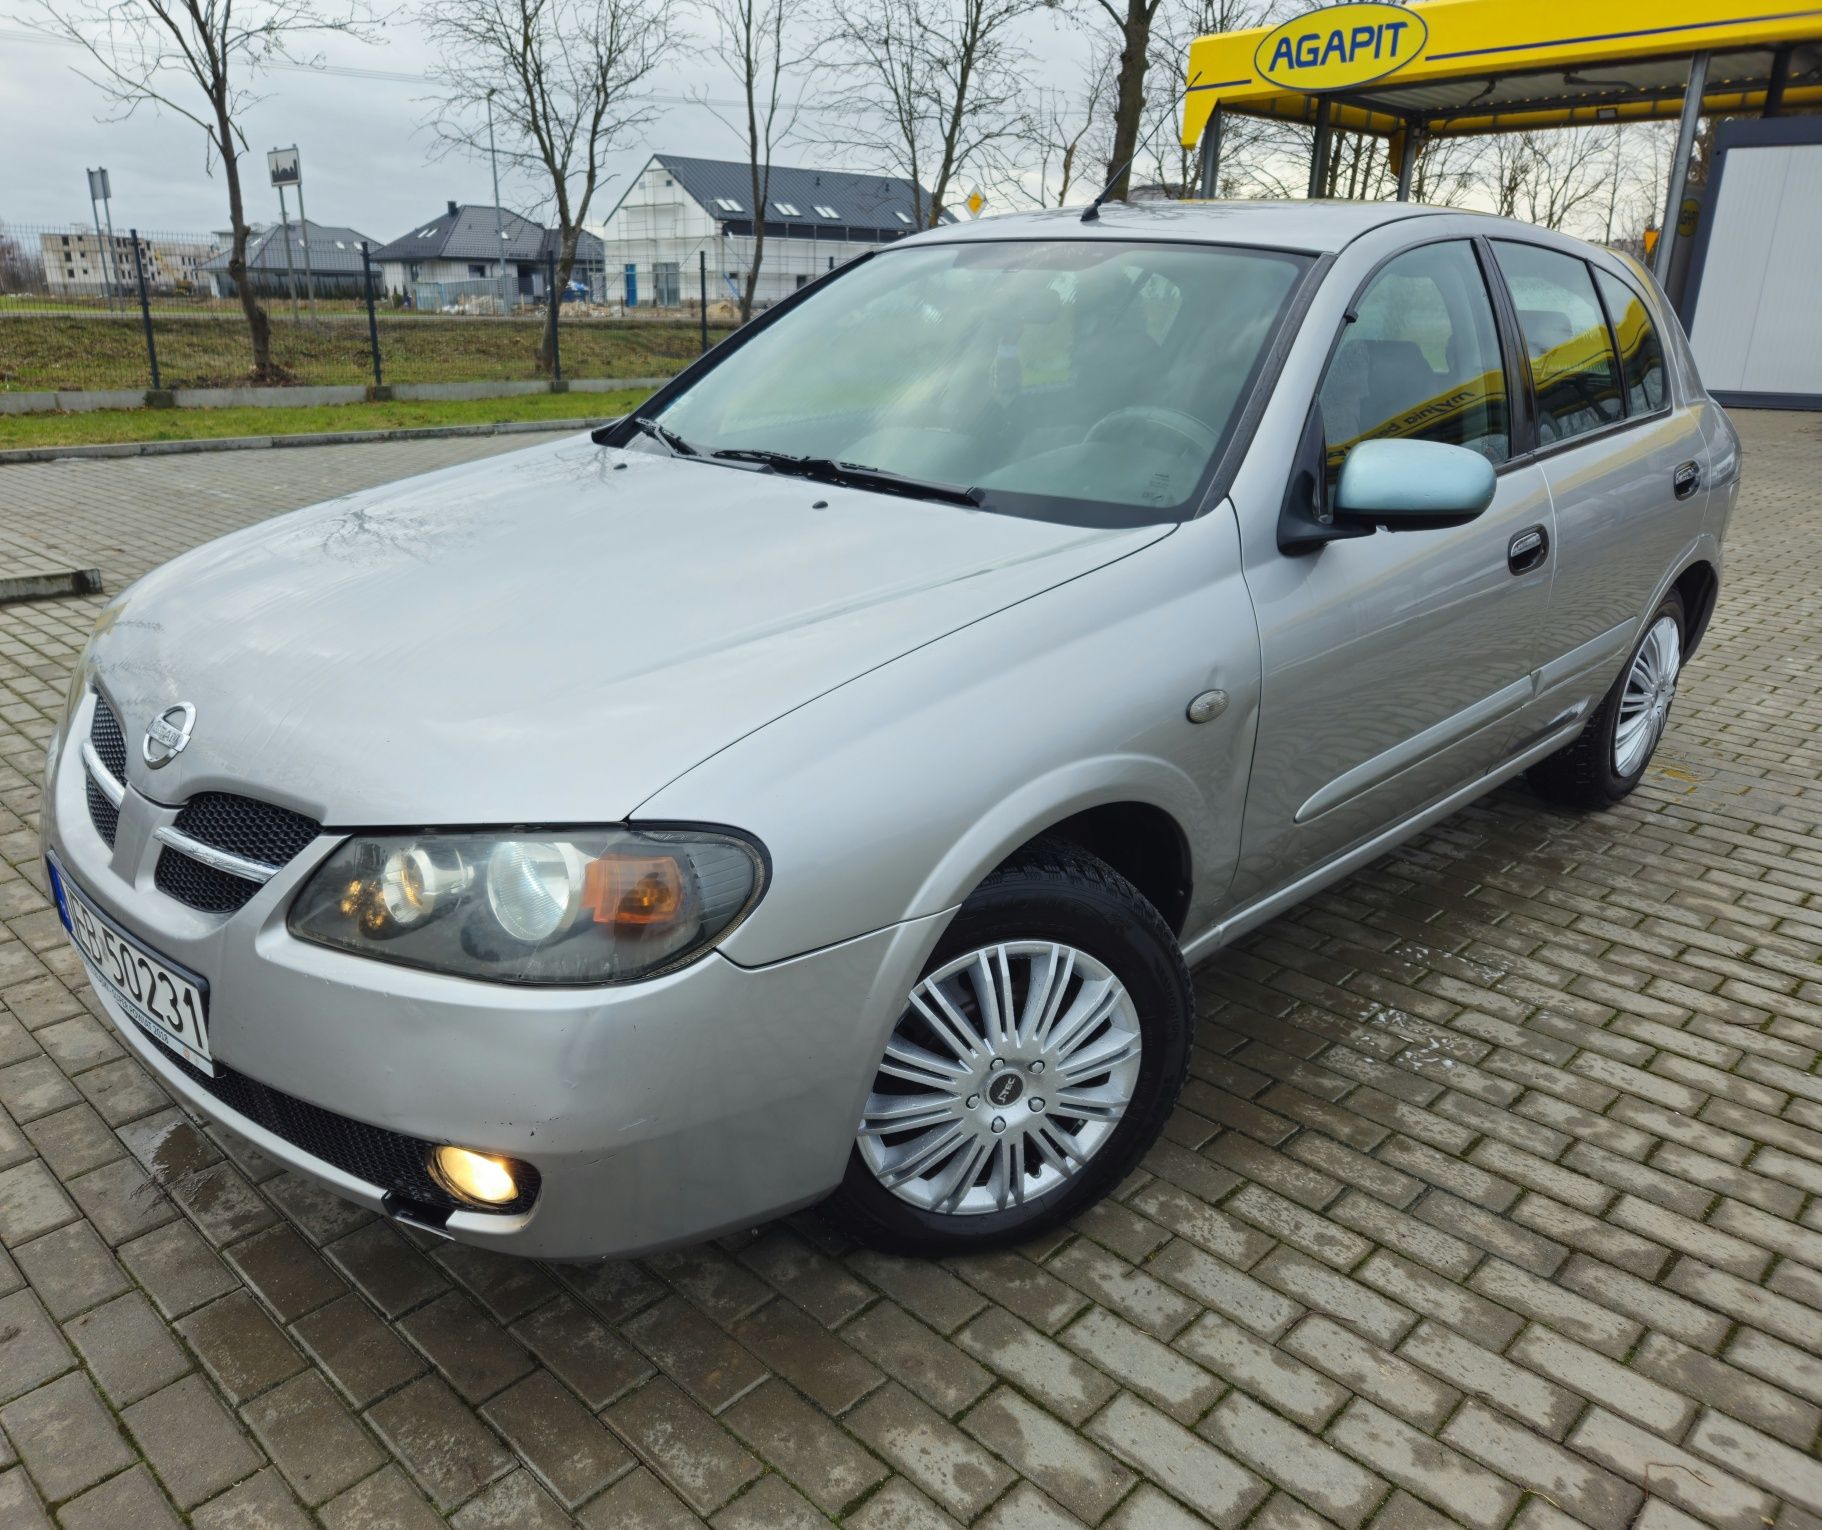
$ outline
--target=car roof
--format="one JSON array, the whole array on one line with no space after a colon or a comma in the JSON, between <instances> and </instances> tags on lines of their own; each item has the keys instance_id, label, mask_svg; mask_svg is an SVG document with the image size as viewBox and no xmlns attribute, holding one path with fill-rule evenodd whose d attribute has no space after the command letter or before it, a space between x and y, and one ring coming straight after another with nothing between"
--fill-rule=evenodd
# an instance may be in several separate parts
<instances>
[{"instance_id":1,"label":"car roof","mask_svg":"<svg viewBox=\"0 0 1822 1530\"><path fill-rule=\"evenodd\" d=\"M1428 207L1413 203L1297 199L1293 200L1152 201L1104 203L1095 221L1083 223L1081 207L991 216L927 231L903 242L951 242L959 239L1080 238L1117 238L1250 245L1321 253L1337 251L1370 230L1404 220L1463 214L1463 209ZM1527 227L1488 215L1488 224Z\"/></svg>"}]
</instances>

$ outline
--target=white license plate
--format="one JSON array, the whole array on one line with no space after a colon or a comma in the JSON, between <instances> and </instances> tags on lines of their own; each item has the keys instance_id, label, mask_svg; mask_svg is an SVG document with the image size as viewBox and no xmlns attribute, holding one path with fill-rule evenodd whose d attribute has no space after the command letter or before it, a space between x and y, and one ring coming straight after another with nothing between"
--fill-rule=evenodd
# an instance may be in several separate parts
<instances>
[{"instance_id":1,"label":"white license plate","mask_svg":"<svg viewBox=\"0 0 1822 1530\"><path fill-rule=\"evenodd\" d=\"M208 1041L206 1016L207 982L182 971L121 930L111 919L100 911L52 858L50 868L60 914L94 982L114 998L129 1017L156 1040L210 1076L215 1073Z\"/></svg>"}]
</instances>

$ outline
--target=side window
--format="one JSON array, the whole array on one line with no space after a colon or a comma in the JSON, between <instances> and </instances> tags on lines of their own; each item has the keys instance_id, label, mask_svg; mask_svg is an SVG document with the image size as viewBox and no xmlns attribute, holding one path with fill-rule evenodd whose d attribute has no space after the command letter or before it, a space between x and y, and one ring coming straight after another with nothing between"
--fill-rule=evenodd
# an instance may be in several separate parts
<instances>
[{"instance_id":1,"label":"side window","mask_svg":"<svg viewBox=\"0 0 1822 1530\"><path fill-rule=\"evenodd\" d=\"M1610 333L1587 265L1581 259L1531 245L1495 240L1495 253L1513 299L1529 359L1537 401L1539 441L1544 445L1565 440L1620 418L1624 412L1619 372Z\"/></svg>"},{"instance_id":2,"label":"side window","mask_svg":"<svg viewBox=\"0 0 1822 1530\"><path fill-rule=\"evenodd\" d=\"M1664 406L1669 398L1663 350L1645 302L1630 285L1597 268L1596 279L1617 340L1629 415L1647 414Z\"/></svg>"},{"instance_id":3,"label":"side window","mask_svg":"<svg viewBox=\"0 0 1822 1530\"><path fill-rule=\"evenodd\" d=\"M1412 250L1389 261L1369 282L1332 357L1320 391L1331 493L1348 451L1361 440L1382 437L1428 440L1469 447L1498 465L1511 454L1506 380L1490 298L1473 248L1467 241L1447 241Z\"/></svg>"}]
</instances>

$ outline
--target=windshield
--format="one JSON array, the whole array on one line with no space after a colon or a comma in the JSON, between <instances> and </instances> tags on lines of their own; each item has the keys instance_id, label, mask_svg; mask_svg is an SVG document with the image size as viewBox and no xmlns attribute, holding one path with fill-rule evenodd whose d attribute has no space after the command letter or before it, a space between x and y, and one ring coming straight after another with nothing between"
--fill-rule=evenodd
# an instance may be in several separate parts
<instances>
[{"instance_id":1,"label":"windshield","mask_svg":"<svg viewBox=\"0 0 1822 1530\"><path fill-rule=\"evenodd\" d=\"M980 489L986 507L1040 512L1039 501L1090 502L1131 509L1134 521L1185 507L1226 442L1306 258L1234 247L1081 240L916 246L883 254L838 277L760 330L653 416L698 453L756 451L858 464L915 480Z\"/></svg>"}]
</instances>

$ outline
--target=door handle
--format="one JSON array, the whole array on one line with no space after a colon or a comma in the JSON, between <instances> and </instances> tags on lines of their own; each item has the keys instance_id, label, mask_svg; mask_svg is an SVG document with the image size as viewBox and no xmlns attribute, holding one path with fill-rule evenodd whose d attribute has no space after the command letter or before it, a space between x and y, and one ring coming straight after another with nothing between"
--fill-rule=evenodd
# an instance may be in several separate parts
<instances>
[{"instance_id":1,"label":"door handle","mask_svg":"<svg viewBox=\"0 0 1822 1530\"><path fill-rule=\"evenodd\" d=\"M1675 496L1678 500L1688 499L1699 486L1701 479L1701 468L1695 461L1688 461L1677 467L1673 474L1673 488Z\"/></svg>"},{"instance_id":2,"label":"door handle","mask_svg":"<svg viewBox=\"0 0 1822 1530\"><path fill-rule=\"evenodd\" d=\"M1521 575L1531 572L1542 565L1548 556L1549 544L1547 531L1541 526L1535 526L1515 535L1509 543L1508 552L1508 566L1511 573Z\"/></svg>"}]
</instances>

